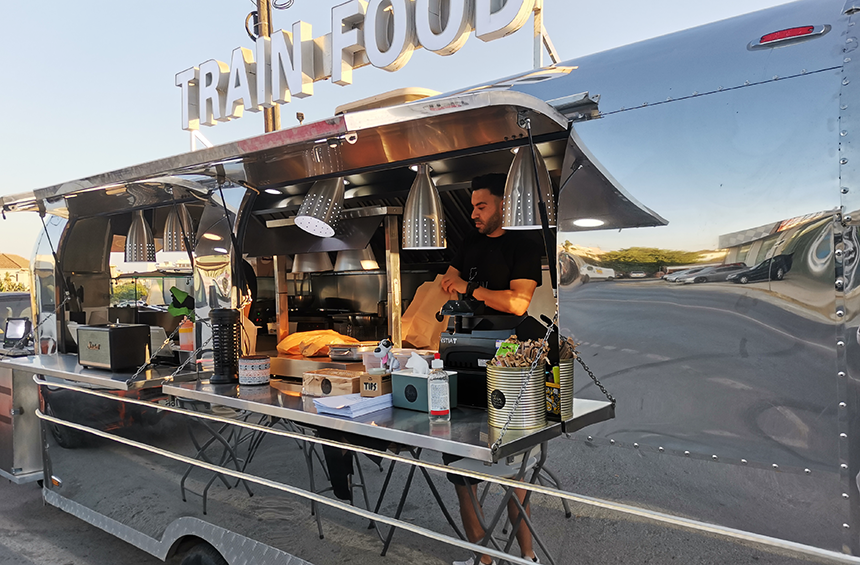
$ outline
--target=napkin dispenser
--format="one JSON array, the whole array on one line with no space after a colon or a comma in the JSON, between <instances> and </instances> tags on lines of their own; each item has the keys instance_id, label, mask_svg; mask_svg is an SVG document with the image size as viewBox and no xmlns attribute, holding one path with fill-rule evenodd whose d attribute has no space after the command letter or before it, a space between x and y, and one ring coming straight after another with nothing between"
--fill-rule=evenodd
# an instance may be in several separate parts
<instances>
[{"instance_id":1,"label":"napkin dispenser","mask_svg":"<svg viewBox=\"0 0 860 565\"><path fill-rule=\"evenodd\" d=\"M148 361L148 349L150 345L150 329L148 325L140 324L124 324L116 323L99 325L79 326L77 331L78 345L78 363L83 366L118 371L139 367Z\"/></svg>"}]
</instances>

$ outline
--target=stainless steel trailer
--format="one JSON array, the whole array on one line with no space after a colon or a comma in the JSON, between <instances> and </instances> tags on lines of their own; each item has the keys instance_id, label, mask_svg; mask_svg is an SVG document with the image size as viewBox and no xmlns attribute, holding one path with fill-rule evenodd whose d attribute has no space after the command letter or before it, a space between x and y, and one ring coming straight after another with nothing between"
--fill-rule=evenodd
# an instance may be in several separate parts
<instances>
[{"instance_id":1,"label":"stainless steel trailer","mask_svg":"<svg viewBox=\"0 0 860 565\"><path fill-rule=\"evenodd\" d=\"M478 173L507 171L514 148L527 146L528 124L558 193L559 326L579 342L583 359L618 398L617 416L553 441L566 443L577 478L576 495L554 494L673 527L685 527L850 563L860 550L860 456L853 440L858 431L858 227L856 152L857 2L815 0L798 2L568 62L447 95L390 108L352 112L328 120L2 199L4 209L55 213L46 231L60 251L57 266L43 237L34 262L37 312L49 313L62 301L56 277L72 275L76 285L97 288L106 281L105 258L75 253L82 243L103 250L131 210L190 203L203 232L220 237L223 254L208 240L198 239L195 284L198 313L205 318L213 286L218 305L235 307L234 274L242 253L276 256L364 247L383 218L356 216L350 236L321 240L302 235L289 220L313 181L342 176L352 181L347 208L401 205L411 180L410 165L430 163L457 235L467 180ZM676 262L745 263L749 272L731 280L679 287L655 277L668 251L681 252ZM396 216L386 216L387 291L392 304L399 302L400 268ZM647 276L586 285L577 265L594 264ZM79 491L83 508L102 516L119 511L91 488ZM110 518L129 536L153 525L128 509ZM74 462L78 454L50 446L45 455L46 475ZM601 393L577 373L577 398L599 400ZM308 551L300 535L281 541L290 555ZM42 337L64 344L62 316ZM59 505L63 490L46 484L46 500ZM444 256L411 256L411 262L444 260ZM134 459L135 447L125 442L122 456ZM111 457L111 449L97 449L97 457ZM211 496L239 496L240 488ZM147 533L153 540L163 533L160 526ZM280 196L264 194L265 187L282 190ZM238 564L248 557L224 555Z\"/></svg>"}]
</instances>

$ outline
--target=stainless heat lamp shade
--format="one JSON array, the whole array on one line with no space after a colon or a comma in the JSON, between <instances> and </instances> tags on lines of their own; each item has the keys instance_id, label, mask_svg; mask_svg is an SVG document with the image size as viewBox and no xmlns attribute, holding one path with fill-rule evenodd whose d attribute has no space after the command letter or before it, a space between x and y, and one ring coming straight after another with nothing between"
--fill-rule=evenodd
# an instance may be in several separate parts
<instances>
[{"instance_id":1,"label":"stainless heat lamp shade","mask_svg":"<svg viewBox=\"0 0 860 565\"><path fill-rule=\"evenodd\" d=\"M429 174L429 168L425 165L420 165L405 204L403 216L403 226L402 249L422 250L443 249L447 247L445 217L438 191Z\"/></svg>"},{"instance_id":2,"label":"stainless heat lamp shade","mask_svg":"<svg viewBox=\"0 0 860 565\"><path fill-rule=\"evenodd\" d=\"M369 245L363 249L342 251L338 252L335 263L334 271L349 271L378 270L379 266Z\"/></svg>"},{"instance_id":3,"label":"stainless heat lamp shade","mask_svg":"<svg viewBox=\"0 0 860 565\"><path fill-rule=\"evenodd\" d=\"M164 252L183 252L187 251L183 236L183 232L189 243L194 242L194 237L192 220L185 204L179 204L178 206L171 208L166 219L164 231Z\"/></svg>"},{"instance_id":4,"label":"stainless heat lamp shade","mask_svg":"<svg viewBox=\"0 0 860 565\"><path fill-rule=\"evenodd\" d=\"M142 209L134 212L134 216L126 239L125 252L125 262L155 262L155 246L152 232L144 217Z\"/></svg>"},{"instance_id":5,"label":"stainless heat lamp shade","mask_svg":"<svg viewBox=\"0 0 860 565\"><path fill-rule=\"evenodd\" d=\"M291 273L305 273L332 271L333 267L328 253L324 252L312 253L296 254L292 264Z\"/></svg>"},{"instance_id":6,"label":"stainless heat lamp shade","mask_svg":"<svg viewBox=\"0 0 860 565\"><path fill-rule=\"evenodd\" d=\"M541 229L541 222L539 210L539 191L546 206L549 229L556 227L556 211L551 181L546 165L540 153L536 151L539 182L539 188L535 183L535 176L531 150L529 146L523 146L517 151L510 168L506 182L503 206L503 228L515 230Z\"/></svg>"},{"instance_id":7,"label":"stainless heat lamp shade","mask_svg":"<svg viewBox=\"0 0 860 565\"><path fill-rule=\"evenodd\" d=\"M342 178L316 181L302 202L295 219L295 224L308 233L321 237L331 237L335 235L335 231L343 207L344 195L344 182Z\"/></svg>"}]
</instances>

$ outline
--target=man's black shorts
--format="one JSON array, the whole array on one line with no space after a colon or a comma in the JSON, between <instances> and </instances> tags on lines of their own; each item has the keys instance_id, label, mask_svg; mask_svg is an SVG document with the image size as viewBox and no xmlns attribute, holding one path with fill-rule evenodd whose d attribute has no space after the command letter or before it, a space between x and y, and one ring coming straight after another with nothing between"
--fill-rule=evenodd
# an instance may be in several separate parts
<instances>
[{"instance_id":1,"label":"man's black shorts","mask_svg":"<svg viewBox=\"0 0 860 565\"><path fill-rule=\"evenodd\" d=\"M448 481L456 485L461 485L465 486L470 485L475 485L484 482L481 480L453 473L447 473L446 476ZM463 459L463 457L455 456L443 453L442 457L444 465L449 465L452 463Z\"/></svg>"}]
</instances>

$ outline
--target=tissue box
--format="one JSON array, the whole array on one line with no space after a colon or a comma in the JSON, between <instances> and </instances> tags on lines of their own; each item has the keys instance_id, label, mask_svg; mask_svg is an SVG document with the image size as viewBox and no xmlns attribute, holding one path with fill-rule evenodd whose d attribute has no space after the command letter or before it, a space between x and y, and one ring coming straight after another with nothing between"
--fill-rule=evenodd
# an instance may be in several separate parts
<instances>
[{"instance_id":1,"label":"tissue box","mask_svg":"<svg viewBox=\"0 0 860 565\"><path fill-rule=\"evenodd\" d=\"M391 382L394 406L428 413L427 386L427 375L414 374L411 368L403 371L394 371L391 376ZM457 407L457 371L446 371L449 378L449 396L452 409Z\"/></svg>"}]
</instances>

